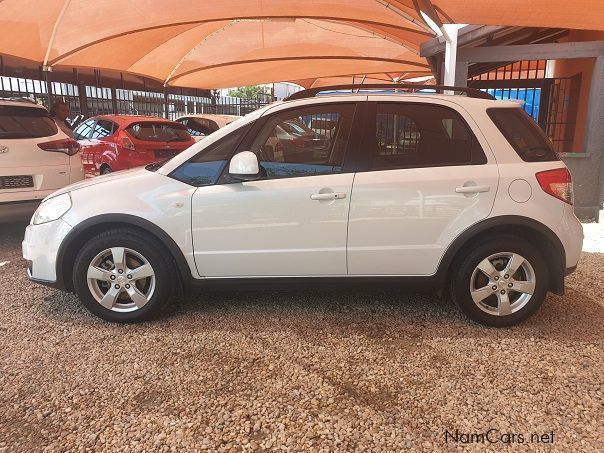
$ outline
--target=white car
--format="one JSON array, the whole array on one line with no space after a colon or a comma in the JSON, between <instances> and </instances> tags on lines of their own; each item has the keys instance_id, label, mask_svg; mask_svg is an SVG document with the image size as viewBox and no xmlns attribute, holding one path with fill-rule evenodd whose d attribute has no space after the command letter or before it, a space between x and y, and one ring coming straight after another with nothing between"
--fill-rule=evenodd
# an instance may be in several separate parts
<instances>
[{"instance_id":1,"label":"white car","mask_svg":"<svg viewBox=\"0 0 604 453\"><path fill-rule=\"evenodd\" d=\"M29 218L44 198L58 189L84 179L83 167L78 153L79 147L77 142L69 137L57 127L56 123L50 118L47 110L43 107L26 100L12 100L0 99L0 221L9 221Z\"/></svg>"},{"instance_id":2,"label":"white car","mask_svg":"<svg viewBox=\"0 0 604 453\"><path fill-rule=\"evenodd\" d=\"M392 282L408 287L449 288L452 298L471 319L490 326L508 326L526 319L541 305L548 291L563 295L565 276L576 268L583 238L581 225L574 214L570 173L553 151L547 138L517 103L489 100L469 89L469 96L430 94L378 94L366 93L314 96L318 90L308 90L254 112L234 122L164 163L89 180L56 192L41 204L26 231L23 250L31 280L77 293L83 304L98 317L115 322L135 322L157 316L181 287L260 282L266 287L282 282L333 282L346 283ZM331 132L328 149L320 154L309 152L305 161L294 150L276 160L264 152L266 144L283 122L295 120L307 124L329 115Z\"/></svg>"},{"instance_id":3,"label":"white car","mask_svg":"<svg viewBox=\"0 0 604 453\"><path fill-rule=\"evenodd\" d=\"M216 114L192 114L177 118L175 121L184 125L189 133L195 141L199 141L214 132L240 118L241 117L236 115Z\"/></svg>"}]
</instances>

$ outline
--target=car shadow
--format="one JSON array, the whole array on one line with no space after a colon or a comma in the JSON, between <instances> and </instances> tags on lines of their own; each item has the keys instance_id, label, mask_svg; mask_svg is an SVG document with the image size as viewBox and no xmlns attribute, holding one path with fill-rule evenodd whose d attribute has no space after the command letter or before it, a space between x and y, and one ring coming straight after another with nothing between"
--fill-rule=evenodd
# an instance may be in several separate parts
<instances>
[{"instance_id":1,"label":"car shadow","mask_svg":"<svg viewBox=\"0 0 604 453\"><path fill-rule=\"evenodd\" d=\"M303 337L312 342L320 341L321 335L336 336L362 335L378 341L399 337L415 339L419 341L438 338L471 338L498 341L509 339L544 339L562 342L593 342L601 340L601 327L604 323L604 307L578 290L570 288L563 297L550 294L538 312L525 322L509 328L490 328L475 323L463 316L449 299L430 294L419 294L379 288L368 288L361 290L324 289L320 290L238 291L216 291L189 295L175 303L169 313L159 319L139 324L127 325L111 324L98 319L85 310L74 295L54 291L43 301L50 316L63 323L75 322L99 329L125 329L142 334L170 331L177 335L191 335L204 331L236 331L252 337L264 331L283 331Z\"/></svg>"}]
</instances>

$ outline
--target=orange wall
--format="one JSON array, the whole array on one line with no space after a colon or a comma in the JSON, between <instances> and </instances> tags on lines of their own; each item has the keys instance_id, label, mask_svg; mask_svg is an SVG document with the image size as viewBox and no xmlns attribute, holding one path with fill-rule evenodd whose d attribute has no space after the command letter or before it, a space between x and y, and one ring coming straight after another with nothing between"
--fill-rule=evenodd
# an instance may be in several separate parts
<instances>
[{"instance_id":1,"label":"orange wall","mask_svg":"<svg viewBox=\"0 0 604 453\"><path fill-rule=\"evenodd\" d=\"M584 143L585 125L588 108L588 103L594 59L568 59L556 61L553 73L553 77L571 77L578 73L582 73L579 101L573 148L573 152L584 152ZM597 31L571 30L568 36L560 39L560 42L570 42L593 41L604 40L604 32Z\"/></svg>"}]
</instances>

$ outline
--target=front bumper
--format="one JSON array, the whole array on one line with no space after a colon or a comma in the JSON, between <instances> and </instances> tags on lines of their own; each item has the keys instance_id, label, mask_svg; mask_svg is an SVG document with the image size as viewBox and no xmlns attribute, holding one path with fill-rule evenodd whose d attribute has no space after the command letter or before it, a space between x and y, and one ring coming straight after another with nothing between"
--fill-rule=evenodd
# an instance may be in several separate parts
<instances>
[{"instance_id":1,"label":"front bumper","mask_svg":"<svg viewBox=\"0 0 604 453\"><path fill-rule=\"evenodd\" d=\"M28 262L28 276L31 280L48 286L59 287L57 283L57 257L59 249L64 239L71 230L71 226L61 219L38 225L28 225L25 231L25 235L22 245L22 251L24 259Z\"/></svg>"}]
</instances>

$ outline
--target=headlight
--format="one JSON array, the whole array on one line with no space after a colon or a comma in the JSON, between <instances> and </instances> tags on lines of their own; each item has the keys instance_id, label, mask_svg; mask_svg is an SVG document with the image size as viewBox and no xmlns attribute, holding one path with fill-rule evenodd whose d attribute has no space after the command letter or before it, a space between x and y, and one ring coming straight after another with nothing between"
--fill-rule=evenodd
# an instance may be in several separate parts
<instances>
[{"instance_id":1,"label":"headlight","mask_svg":"<svg viewBox=\"0 0 604 453\"><path fill-rule=\"evenodd\" d=\"M56 220L65 214L72 206L71 199L69 193L65 193L42 202L34 214L31 222L35 225L41 224Z\"/></svg>"}]
</instances>

